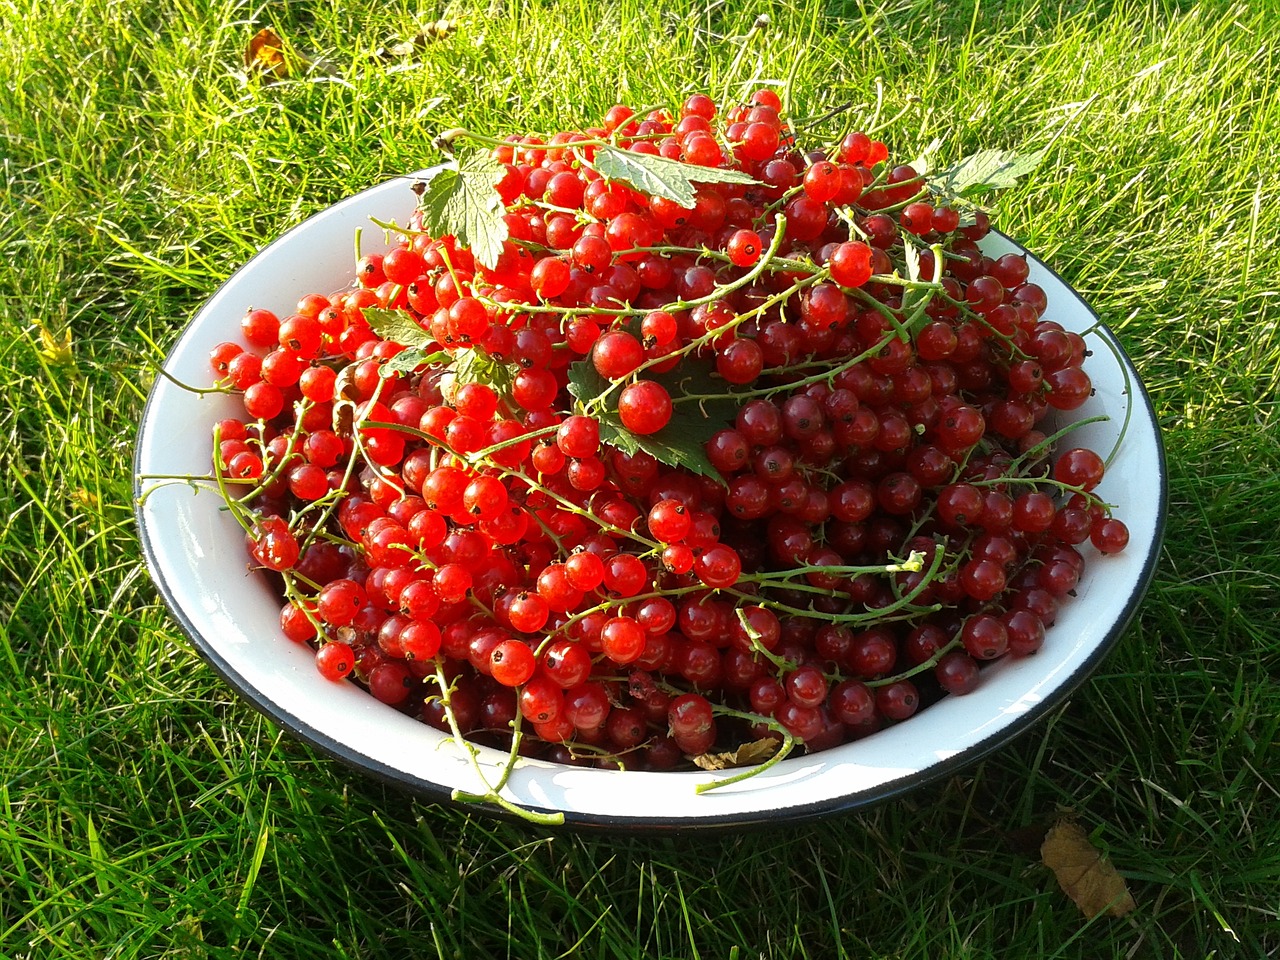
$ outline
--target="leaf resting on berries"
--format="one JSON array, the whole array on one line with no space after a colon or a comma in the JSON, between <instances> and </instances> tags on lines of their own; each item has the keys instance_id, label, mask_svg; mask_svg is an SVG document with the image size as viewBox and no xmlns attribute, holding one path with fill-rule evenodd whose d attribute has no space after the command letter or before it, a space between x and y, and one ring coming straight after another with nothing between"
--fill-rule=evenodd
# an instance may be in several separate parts
<instances>
[{"instance_id":1,"label":"leaf resting on berries","mask_svg":"<svg viewBox=\"0 0 1280 960\"><path fill-rule=\"evenodd\" d=\"M495 186L505 171L503 165L485 154L473 154L460 163L456 169L450 168L439 171L429 181L419 203L423 218L422 230L435 237L453 236L462 245L470 248L477 262L488 268L495 267L509 233L503 217L506 211Z\"/></svg>"},{"instance_id":2,"label":"leaf resting on berries","mask_svg":"<svg viewBox=\"0 0 1280 960\"><path fill-rule=\"evenodd\" d=\"M440 363L448 363L453 359L446 351L436 351L428 353L421 347L411 347L402 351L395 356L383 362L380 368L380 374L385 377L402 373L412 373L422 366Z\"/></svg>"},{"instance_id":3,"label":"leaf resting on berries","mask_svg":"<svg viewBox=\"0 0 1280 960\"><path fill-rule=\"evenodd\" d=\"M756 184L756 180L741 171L698 166L657 156L636 153L608 146L602 146L597 150L592 166L606 179L623 181L643 193L662 197L689 209L695 207L695 183L721 183Z\"/></svg>"},{"instance_id":4,"label":"leaf resting on berries","mask_svg":"<svg viewBox=\"0 0 1280 960\"><path fill-rule=\"evenodd\" d=\"M668 466L681 467L724 483L723 478L707 457L705 445L715 433L729 426L737 412L739 401L729 397L680 402L682 398L698 397L726 393L724 381L712 379L708 364L686 358L677 369L668 373L647 377L665 386L675 403L673 415L667 426L650 435L637 435L623 425L618 412L617 399L620 391L614 390L605 397L603 408L590 407L600 424L600 439L629 454L643 450ZM590 361L579 361L570 365L568 372L568 389L584 409L607 392L612 384L598 373Z\"/></svg>"},{"instance_id":5,"label":"leaf resting on berries","mask_svg":"<svg viewBox=\"0 0 1280 960\"><path fill-rule=\"evenodd\" d=\"M362 314L372 330L379 338L397 343L407 348L424 348L434 342L431 334L420 325L406 310L391 310L374 307L364 307Z\"/></svg>"},{"instance_id":6,"label":"leaf resting on berries","mask_svg":"<svg viewBox=\"0 0 1280 960\"><path fill-rule=\"evenodd\" d=\"M779 740L772 738L764 738L743 744L732 751L704 754L693 758L693 762L703 770L713 771L757 765L767 760L775 754L781 745Z\"/></svg>"},{"instance_id":7,"label":"leaf resting on berries","mask_svg":"<svg viewBox=\"0 0 1280 960\"><path fill-rule=\"evenodd\" d=\"M518 367L497 360L480 350L472 348L462 348L454 354L449 370L452 380L452 390L469 383L481 383L489 386L501 396L509 396L514 374Z\"/></svg>"}]
</instances>

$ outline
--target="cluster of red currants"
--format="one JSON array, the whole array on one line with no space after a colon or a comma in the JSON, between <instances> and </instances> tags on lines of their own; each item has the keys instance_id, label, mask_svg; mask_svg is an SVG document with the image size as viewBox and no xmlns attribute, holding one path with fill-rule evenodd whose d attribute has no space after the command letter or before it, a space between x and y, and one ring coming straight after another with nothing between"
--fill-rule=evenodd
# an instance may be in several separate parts
<instances>
[{"instance_id":1,"label":"cluster of red currants","mask_svg":"<svg viewBox=\"0 0 1280 960\"><path fill-rule=\"evenodd\" d=\"M502 742L555 761L666 769L714 749L768 736L821 750L907 718L932 698L974 690L983 661L1035 653L1083 570L1085 543L1106 554L1124 548L1127 530L1095 495L1104 460L1044 432L1050 411L1077 409L1091 394L1084 339L1054 322L1022 256L983 256L987 217L944 204L909 165L890 166L886 145L854 131L827 150L800 153L771 90L735 105L692 95L674 115L612 107L600 128L491 142L506 238L491 267L451 236L429 236L417 214L388 253L361 258L354 283L330 295L306 295L288 317L251 308L239 343L219 344L210 357L217 378L243 394L245 417L216 424L215 472L258 566L280 575L283 634L314 649L323 676L358 679L377 698L454 734ZM682 163L695 190L691 206L600 174L592 161L606 148ZM422 337L412 346L378 333L385 310L411 318Z\"/></svg>"}]
</instances>

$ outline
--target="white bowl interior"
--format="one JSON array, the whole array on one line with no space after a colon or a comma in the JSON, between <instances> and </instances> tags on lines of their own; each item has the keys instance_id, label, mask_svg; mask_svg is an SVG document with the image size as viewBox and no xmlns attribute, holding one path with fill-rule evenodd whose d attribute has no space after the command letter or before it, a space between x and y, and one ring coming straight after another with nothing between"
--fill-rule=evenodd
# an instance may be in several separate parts
<instances>
[{"instance_id":1,"label":"white bowl interior","mask_svg":"<svg viewBox=\"0 0 1280 960\"><path fill-rule=\"evenodd\" d=\"M1088 336L1093 355L1086 367L1097 390L1078 416L1110 415L1110 421L1082 427L1070 442L1107 453L1115 443L1129 405L1133 410L1124 442L1098 491L1130 528L1130 548L1115 557L1091 557L1074 599L1064 604L1041 652L1023 659L1006 658L984 669L979 689L969 696L945 698L914 717L860 741L808 756L790 758L757 777L703 795L694 794L695 785L725 774L618 772L522 761L510 779L506 795L521 806L564 811L569 821L588 826L697 827L805 817L866 804L946 774L1005 742L1062 698L1092 669L1129 621L1150 578L1163 527L1165 494L1163 450L1154 417L1134 369L1088 307L1055 275L1032 257L1030 278L1048 293L1048 317ZM178 621L217 670L257 708L307 741L375 776L436 796L481 787L460 750L437 731L382 704L354 685L321 679L311 652L281 637L278 600L263 577L249 571L241 530L221 508L217 492L140 480L139 525L150 570ZM365 191L313 217L277 240L230 278L187 327L164 365L176 380L200 386L209 383L208 352L218 342L238 339L240 318L250 305L287 313L303 294L341 289L353 273L352 237L360 227L365 251L386 249L383 233L368 218L405 222L416 203L407 177ZM167 379L157 379L143 418L135 463L138 476L204 475L209 472L211 424L243 412L236 397L191 394ZM1022 249L994 232L982 245L991 256ZM495 771L506 755L482 747L483 762Z\"/></svg>"}]
</instances>

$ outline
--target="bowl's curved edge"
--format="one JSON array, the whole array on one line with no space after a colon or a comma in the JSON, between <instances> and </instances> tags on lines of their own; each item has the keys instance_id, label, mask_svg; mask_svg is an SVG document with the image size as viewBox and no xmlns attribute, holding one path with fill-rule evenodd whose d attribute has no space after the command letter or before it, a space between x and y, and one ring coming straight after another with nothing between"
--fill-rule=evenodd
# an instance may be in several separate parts
<instances>
[{"instance_id":1,"label":"bowl's curved edge","mask_svg":"<svg viewBox=\"0 0 1280 960\"><path fill-rule=\"evenodd\" d=\"M1117 360L1125 369L1132 387L1131 402L1140 401L1155 428L1154 435L1157 457L1158 483L1155 532L1138 578L1114 624L1100 644L1054 692L1055 696L1032 707L1006 728L923 771L908 775L853 797L839 798L805 807L792 807L780 816L765 816L747 821L739 816L718 821L714 818L667 822L660 825L662 829L719 829L768 825L782 819L789 823L807 822L837 813L847 813L872 807L969 767L1015 740L1034 726L1042 716L1061 707L1111 652L1132 623L1154 578L1163 544L1168 512L1169 483L1165 444L1154 407L1136 368L1114 334L1085 299L1054 270L1037 257L1024 250L1025 254L1076 296L1095 320L1097 334L1107 340ZM1021 250L1021 246L1005 233L992 229L1001 237ZM626 824L629 829L646 829L647 823Z\"/></svg>"},{"instance_id":2,"label":"bowl's curved edge","mask_svg":"<svg viewBox=\"0 0 1280 960\"><path fill-rule=\"evenodd\" d=\"M1088 303L1049 266L1028 252L1027 256L1074 294L1096 322L1096 333L1106 339L1132 384L1131 400L1140 400L1153 425L1158 464L1158 497L1155 532L1139 575L1108 635L1054 691L1054 696L1030 707L1008 726L921 771L909 774L852 796L844 796L778 811L685 817L610 816L576 811L565 811L565 826L595 832L662 833L759 828L783 822L797 824L875 806L968 767L1021 736L1049 711L1060 707L1113 649L1132 622L1155 575L1164 537L1168 508L1168 473L1164 441L1150 398L1133 363L1116 338ZM281 708L248 684L208 642L182 610L160 572L150 534L142 514L139 457L155 391L153 387L144 407L134 455L134 516L147 570L179 627L210 666L257 712L324 754L357 771L413 795L439 803L451 800L449 788L417 778L356 752ZM515 818L497 807L483 806L483 813L507 819ZM539 813L562 812L526 803L526 808ZM245 270L267 251L266 247L235 272ZM366 190L343 201L343 205L359 203ZM280 240L305 226L306 220L282 234ZM409 181L430 171L392 179ZM998 234L1015 247L1017 243L1005 234Z\"/></svg>"},{"instance_id":3,"label":"bowl's curved edge","mask_svg":"<svg viewBox=\"0 0 1280 960\"><path fill-rule=\"evenodd\" d=\"M393 768L357 755L337 741L281 709L240 676L205 638L184 611L160 570L149 526L143 516L143 489L140 464L149 417L157 393L154 384L145 402L134 446L133 469L134 519L147 571L174 619L200 655L231 688L260 714L332 758L389 784L408 789L440 801L449 801L450 791L443 786L414 781L410 783ZM395 177L346 198L339 205L357 206L368 192L398 181L408 182L430 176L439 166L418 173ZM307 226L309 217L287 230L235 270L223 285L265 256L273 245ZM160 366L164 370L181 342L181 334L174 342Z\"/></svg>"}]
</instances>

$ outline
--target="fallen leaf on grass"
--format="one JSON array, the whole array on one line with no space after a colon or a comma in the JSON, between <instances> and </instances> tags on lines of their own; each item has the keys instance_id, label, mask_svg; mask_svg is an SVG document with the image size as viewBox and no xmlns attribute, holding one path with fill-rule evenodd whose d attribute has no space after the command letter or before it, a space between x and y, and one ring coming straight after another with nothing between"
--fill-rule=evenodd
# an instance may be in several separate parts
<instances>
[{"instance_id":1,"label":"fallen leaf on grass","mask_svg":"<svg viewBox=\"0 0 1280 960\"><path fill-rule=\"evenodd\" d=\"M70 329L64 330L62 338L56 337L43 323L36 321L41 345L39 355L54 366L60 367L71 366L74 362L72 343L72 335Z\"/></svg>"},{"instance_id":2,"label":"fallen leaf on grass","mask_svg":"<svg viewBox=\"0 0 1280 960\"><path fill-rule=\"evenodd\" d=\"M755 765L763 762L775 754L781 742L771 738L764 738L759 740L741 745L735 751L719 753L709 753L693 758L696 765L705 770L713 771Z\"/></svg>"},{"instance_id":3,"label":"fallen leaf on grass","mask_svg":"<svg viewBox=\"0 0 1280 960\"><path fill-rule=\"evenodd\" d=\"M1062 890L1072 899L1087 918L1091 919L1104 912L1113 917L1123 916L1136 908L1136 904L1123 879L1090 841L1087 834L1075 823L1063 820L1049 830L1041 847L1042 861L1054 874Z\"/></svg>"},{"instance_id":4,"label":"fallen leaf on grass","mask_svg":"<svg viewBox=\"0 0 1280 960\"><path fill-rule=\"evenodd\" d=\"M82 487L74 489L69 495L69 499L75 507L91 510L98 510L100 502L98 496L94 493Z\"/></svg>"},{"instance_id":5,"label":"fallen leaf on grass","mask_svg":"<svg viewBox=\"0 0 1280 960\"><path fill-rule=\"evenodd\" d=\"M284 42L278 33L270 27L262 29L251 38L245 52L244 61L246 67L262 76L269 82L289 77L289 67L286 60Z\"/></svg>"}]
</instances>

